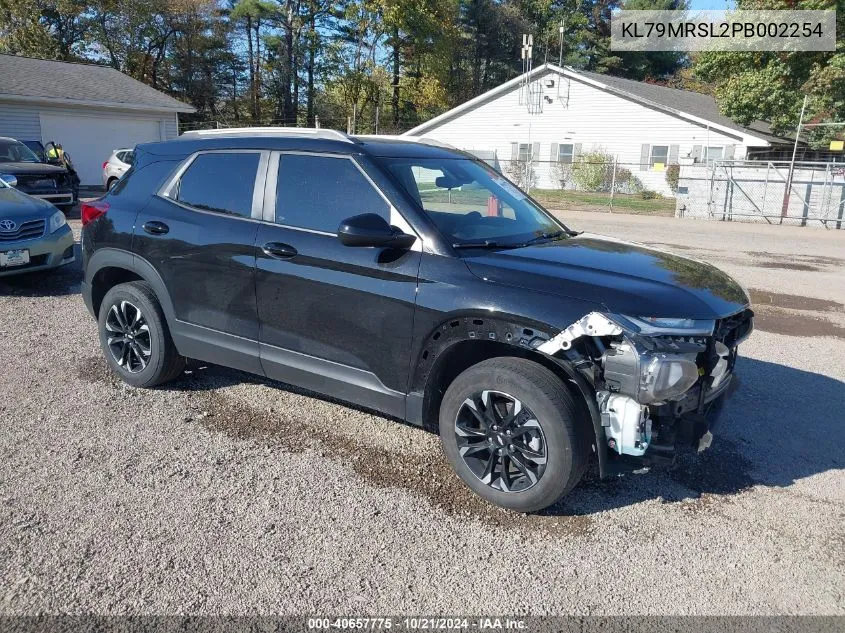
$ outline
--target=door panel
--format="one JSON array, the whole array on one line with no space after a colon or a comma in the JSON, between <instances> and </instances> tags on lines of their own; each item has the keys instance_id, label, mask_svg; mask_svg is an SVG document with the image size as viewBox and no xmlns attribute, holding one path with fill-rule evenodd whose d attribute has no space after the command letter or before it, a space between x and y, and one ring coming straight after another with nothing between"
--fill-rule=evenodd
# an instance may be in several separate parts
<instances>
[{"instance_id":1,"label":"door panel","mask_svg":"<svg viewBox=\"0 0 845 633\"><path fill-rule=\"evenodd\" d=\"M412 251L399 253L382 249L345 247L333 236L262 223L257 240L256 282L262 362L267 375L383 410L390 405L392 414L404 416L403 398L407 385L409 355L420 253ZM283 244L296 252L291 257L279 258L266 253L261 247L270 243ZM340 383L351 383L348 394L339 393ZM365 402L370 396L375 402Z\"/></svg>"},{"instance_id":2,"label":"door panel","mask_svg":"<svg viewBox=\"0 0 845 633\"><path fill-rule=\"evenodd\" d=\"M152 201L138 216L133 243L135 253L147 260L158 270L170 292L177 319L188 323L255 340L259 337L254 289L255 239L258 223L239 218L190 210L170 201L155 196ZM151 226L164 226L168 231L163 234L151 233L141 228Z\"/></svg>"}]
</instances>

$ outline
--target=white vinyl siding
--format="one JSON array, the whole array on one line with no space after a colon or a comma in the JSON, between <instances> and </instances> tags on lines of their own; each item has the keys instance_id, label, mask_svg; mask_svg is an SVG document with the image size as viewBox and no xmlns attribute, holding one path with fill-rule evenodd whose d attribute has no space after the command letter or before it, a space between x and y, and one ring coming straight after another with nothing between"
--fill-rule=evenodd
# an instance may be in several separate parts
<instances>
[{"instance_id":1,"label":"white vinyl siding","mask_svg":"<svg viewBox=\"0 0 845 633\"><path fill-rule=\"evenodd\" d=\"M40 114L77 113L95 117L112 117L119 113L123 116L130 116L139 120L153 120L160 121L163 131L163 136L165 140L178 137L178 115L174 113L147 113L106 108L66 108L49 106L38 104L29 105L17 103L0 102L0 135L25 140L40 140L44 142L54 139L42 139L40 120Z\"/></svg>"},{"instance_id":2,"label":"white vinyl siding","mask_svg":"<svg viewBox=\"0 0 845 633\"><path fill-rule=\"evenodd\" d=\"M41 140L41 133L39 111L30 106L15 104L0 103L0 135L21 140Z\"/></svg>"},{"instance_id":3,"label":"white vinyl siding","mask_svg":"<svg viewBox=\"0 0 845 633\"><path fill-rule=\"evenodd\" d=\"M582 153L600 150L615 156L620 164L636 174L647 188L669 194L664 172L652 172L648 167L650 152L644 156L645 171L640 171L642 146L658 145L667 147L666 161L670 164L693 153L694 145L700 148L718 146L735 146L735 158L744 158L746 146L742 144L740 131L733 136L658 109L598 88L580 80L559 76L555 71L549 71L561 84L552 88L545 88L545 77L537 77L536 81L553 99L552 104L544 101L542 113L529 114L525 105L520 104L518 86L439 123L412 133L442 141L464 150L495 151L498 156L513 160L512 146L540 142L542 150L537 159L538 188L560 186L553 183L549 165L560 156L560 149L553 153L552 145L573 145L575 158ZM566 99L556 97L558 89Z\"/></svg>"}]
</instances>

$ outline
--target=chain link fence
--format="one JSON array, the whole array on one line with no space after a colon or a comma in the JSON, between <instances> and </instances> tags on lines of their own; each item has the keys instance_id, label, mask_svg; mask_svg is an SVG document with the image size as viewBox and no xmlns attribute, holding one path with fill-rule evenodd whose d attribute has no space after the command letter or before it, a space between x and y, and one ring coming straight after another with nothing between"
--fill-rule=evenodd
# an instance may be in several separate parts
<instances>
[{"instance_id":1,"label":"chain link fence","mask_svg":"<svg viewBox=\"0 0 845 633\"><path fill-rule=\"evenodd\" d=\"M676 215L682 217L807 226L820 226L837 229L845 228L845 165L841 163L796 163L790 179L790 162L740 161L716 161L708 165L680 165L677 190Z\"/></svg>"},{"instance_id":2,"label":"chain link fence","mask_svg":"<svg viewBox=\"0 0 845 633\"><path fill-rule=\"evenodd\" d=\"M670 166L648 166L644 169L640 163L621 162L610 157L598 158L587 153L568 161L485 160L548 208L555 210L576 210L631 213L661 215L675 215L675 206L672 179L677 176L677 168Z\"/></svg>"}]
</instances>

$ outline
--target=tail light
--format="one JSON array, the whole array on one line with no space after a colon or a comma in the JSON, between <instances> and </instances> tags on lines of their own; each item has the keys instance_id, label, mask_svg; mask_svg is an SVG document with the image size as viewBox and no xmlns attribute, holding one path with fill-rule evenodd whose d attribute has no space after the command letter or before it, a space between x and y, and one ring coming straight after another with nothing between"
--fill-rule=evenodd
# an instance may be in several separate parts
<instances>
[{"instance_id":1,"label":"tail light","mask_svg":"<svg viewBox=\"0 0 845 633\"><path fill-rule=\"evenodd\" d=\"M81 203L81 221L83 226L87 225L99 217L105 214L110 209L110 204L103 200L94 200Z\"/></svg>"},{"instance_id":2,"label":"tail light","mask_svg":"<svg viewBox=\"0 0 845 633\"><path fill-rule=\"evenodd\" d=\"M108 160L103 162L102 167L103 169L107 169L106 168L108 164Z\"/></svg>"}]
</instances>

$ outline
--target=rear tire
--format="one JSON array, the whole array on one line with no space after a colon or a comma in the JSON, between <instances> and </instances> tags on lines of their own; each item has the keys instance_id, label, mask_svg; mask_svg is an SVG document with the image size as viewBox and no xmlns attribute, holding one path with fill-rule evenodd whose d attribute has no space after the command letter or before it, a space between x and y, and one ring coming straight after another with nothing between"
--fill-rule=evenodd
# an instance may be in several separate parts
<instances>
[{"instance_id":1,"label":"rear tire","mask_svg":"<svg viewBox=\"0 0 845 633\"><path fill-rule=\"evenodd\" d=\"M101 348L110 367L123 381L133 386L146 388L166 383L179 375L185 367L185 358L179 355L172 340L160 305L150 285L142 280L117 285L108 291L101 304L98 321Z\"/></svg>"},{"instance_id":2,"label":"rear tire","mask_svg":"<svg viewBox=\"0 0 845 633\"><path fill-rule=\"evenodd\" d=\"M118 182L118 178L113 178L108 179L106 189L107 187L107 191L111 191L111 190L115 185Z\"/></svg>"},{"instance_id":3,"label":"rear tire","mask_svg":"<svg viewBox=\"0 0 845 633\"><path fill-rule=\"evenodd\" d=\"M550 370L530 360L504 357L486 360L462 372L448 388L441 404L439 424L443 449L458 475L469 488L493 504L521 512L535 512L554 504L579 482L586 468L590 453L589 420L585 420L566 385Z\"/></svg>"}]
</instances>

